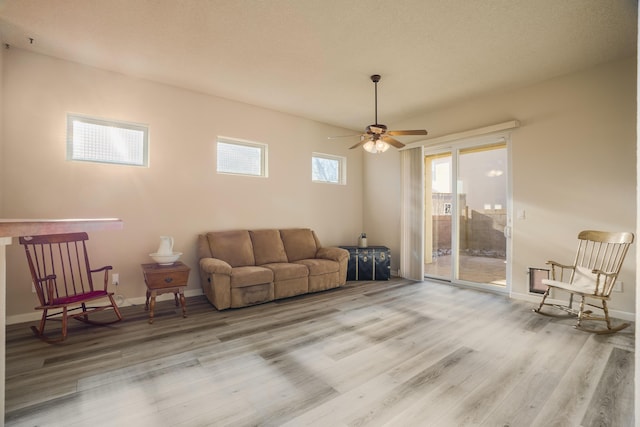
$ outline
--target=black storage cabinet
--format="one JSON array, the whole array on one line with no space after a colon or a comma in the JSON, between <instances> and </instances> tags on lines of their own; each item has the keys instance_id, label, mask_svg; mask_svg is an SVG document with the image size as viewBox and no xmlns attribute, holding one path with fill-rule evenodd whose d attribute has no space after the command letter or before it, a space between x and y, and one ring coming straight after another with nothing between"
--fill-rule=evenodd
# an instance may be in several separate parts
<instances>
[{"instance_id":1,"label":"black storage cabinet","mask_svg":"<svg viewBox=\"0 0 640 427\"><path fill-rule=\"evenodd\" d=\"M347 281L366 280L389 280L390 276L390 249L384 246L369 246L365 248L361 248L356 246L341 246L341 248L348 250L350 254L347 271Z\"/></svg>"}]
</instances>

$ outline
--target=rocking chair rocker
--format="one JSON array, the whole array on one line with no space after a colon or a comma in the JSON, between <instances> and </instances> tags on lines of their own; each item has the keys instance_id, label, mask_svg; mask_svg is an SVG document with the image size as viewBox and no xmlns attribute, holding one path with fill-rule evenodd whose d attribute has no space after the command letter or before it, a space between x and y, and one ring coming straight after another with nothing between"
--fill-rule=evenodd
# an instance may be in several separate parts
<instances>
[{"instance_id":1,"label":"rocking chair rocker","mask_svg":"<svg viewBox=\"0 0 640 427\"><path fill-rule=\"evenodd\" d=\"M574 327L581 330L598 334L605 334L617 332L627 327L630 323L623 323L614 327L609 316L607 303L621 268L628 249L634 239L634 234L627 232L607 232L586 230L579 233L578 238L579 242L575 259L572 265L566 265L551 261L546 261L551 267L551 279L543 279L542 283L547 286L540 305L534 311L541 314L557 317L577 317L577 323ZM552 289L559 290L569 293L569 299L568 304L545 303ZM592 328L583 325L583 321L602 321L606 322L606 328ZM563 311L569 314L559 315L551 311L542 312L543 306L550 306ZM585 305L596 308L602 311L603 315L594 315L591 310L585 310ZM581 299L577 310L573 308L573 299L575 295Z\"/></svg>"},{"instance_id":2,"label":"rocking chair rocker","mask_svg":"<svg viewBox=\"0 0 640 427\"><path fill-rule=\"evenodd\" d=\"M48 342L57 342L66 340L68 317L87 323L98 325L107 325L123 319L111 292L107 292L108 274L113 266L105 266L95 270L91 270L85 242L89 239L86 232L20 237L19 242L24 246L34 286L40 305L34 308L43 312L38 328L32 326L33 332L40 338ZM53 339L44 335L46 320L59 315L62 322L61 336ZM90 320L88 315L108 309L113 309L117 318L113 321L101 322ZM94 287L93 274L104 272L104 276L102 286ZM105 298L109 299L103 305L88 307L86 303Z\"/></svg>"}]
</instances>

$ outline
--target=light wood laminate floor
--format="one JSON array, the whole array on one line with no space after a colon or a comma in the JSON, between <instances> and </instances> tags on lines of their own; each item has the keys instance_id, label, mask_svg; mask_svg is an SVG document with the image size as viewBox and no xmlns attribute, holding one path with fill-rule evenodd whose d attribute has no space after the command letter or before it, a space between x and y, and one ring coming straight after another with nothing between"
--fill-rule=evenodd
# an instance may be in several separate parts
<instances>
[{"instance_id":1,"label":"light wood laminate floor","mask_svg":"<svg viewBox=\"0 0 640 427\"><path fill-rule=\"evenodd\" d=\"M78 322L71 323L67 342L56 345L45 344L33 336L27 324L7 326L5 424L11 426L375 426L633 426L634 327L613 335L598 336L573 329L571 321L541 316L531 311L531 304L488 293L443 284L395 279L385 282L350 282L343 288L247 308L218 312L202 297L187 298L187 319L171 301L158 301L154 325L147 324L147 314L141 306L122 308L126 320L108 327L91 327Z\"/></svg>"}]
</instances>

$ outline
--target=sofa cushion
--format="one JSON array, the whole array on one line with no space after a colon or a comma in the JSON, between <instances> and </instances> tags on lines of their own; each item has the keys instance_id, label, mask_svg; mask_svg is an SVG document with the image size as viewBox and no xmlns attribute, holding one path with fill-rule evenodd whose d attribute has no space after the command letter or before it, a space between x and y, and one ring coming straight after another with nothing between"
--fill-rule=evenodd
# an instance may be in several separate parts
<instances>
[{"instance_id":1,"label":"sofa cushion","mask_svg":"<svg viewBox=\"0 0 640 427\"><path fill-rule=\"evenodd\" d=\"M305 259L294 262L297 264L301 264L307 267L309 272L309 276L316 276L330 273L334 273L339 271L339 263L335 261L331 260L321 259Z\"/></svg>"},{"instance_id":2,"label":"sofa cushion","mask_svg":"<svg viewBox=\"0 0 640 427\"><path fill-rule=\"evenodd\" d=\"M207 234L209 245L213 258L217 258L225 261L233 267L255 265L255 261L252 244L248 230L231 230L233 231L211 232Z\"/></svg>"},{"instance_id":3,"label":"sofa cushion","mask_svg":"<svg viewBox=\"0 0 640 427\"><path fill-rule=\"evenodd\" d=\"M255 266L245 266L243 267L235 267L232 271L230 284L232 288L244 287L273 282L274 275L272 270L263 267Z\"/></svg>"},{"instance_id":4,"label":"sofa cushion","mask_svg":"<svg viewBox=\"0 0 640 427\"><path fill-rule=\"evenodd\" d=\"M282 229L280 232L287 257L289 262L292 262L304 259L314 258L318 249L312 230L308 229Z\"/></svg>"},{"instance_id":5,"label":"sofa cushion","mask_svg":"<svg viewBox=\"0 0 640 427\"><path fill-rule=\"evenodd\" d=\"M291 279L287 280L275 281L273 286L274 288L274 296L276 299L285 298L308 293L309 291L308 281L309 277L305 276L300 278Z\"/></svg>"},{"instance_id":6,"label":"sofa cushion","mask_svg":"<svg viewBox=\"0 0 640 427\"><path fill-rule=\"evenodd\" d=\"M333 272L335 273L331 273L320 275L309 276L308 291L311 292L315 292L322 291L338 287L340 281L338 272Z\"/></svg>"},{"instance_id":7,"label":"sofa cushion","mask_svg":"<svg viewBox=\"0 0 640 427\"><path fill-rule=\"evenodd\" d=\"M211 258L211 251L209 246L209 242L208 238L206 234L199 234L198 236L197 249L198 257L199 259L206 258Z\"/></svg>"},{"instance_id":8,"label":"sofa cushion","mask_svg":"<svg viewBox=\"0 0 640 427\"><path fill-rule=\"evenodd\" d=\"M250 236L252 241L255 260L255 265L261 265L271 263L285 263L288 261L282 240L278 229L267 229L265 230L253 230L249 231Z\"/></svg>"},{"instance_id":9,"label":"sofa cushion","mask_svg":"<svg viewBox=\"0 0 640 427\"><path fill-rule=\"evenodd\" d=\"M301 278L309 276L309 271L306 265L297 263L272 263L270 264L266 264L261 266L269 269L273 271L274 277L274 282L293 279Z\"/></svg>"}]
</instances>

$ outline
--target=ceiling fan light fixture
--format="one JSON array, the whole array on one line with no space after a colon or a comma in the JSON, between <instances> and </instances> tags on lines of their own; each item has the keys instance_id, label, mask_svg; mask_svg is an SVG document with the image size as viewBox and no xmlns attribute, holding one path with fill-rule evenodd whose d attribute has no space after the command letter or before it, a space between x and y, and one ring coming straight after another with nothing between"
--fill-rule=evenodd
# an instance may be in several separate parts
<instances>
[{"instance_id":1,"label":"ceiling fan light fixture","mask_svg":"<svg viewBox=\"0 0 640 427\"><path fill-rule=\"evenodd\" d=\"M375 143L371 140L369 140L362 146L365 151L366 151L373 154L377 153L376 149L375 148Z\"/></svg>"},{"instance_id":2,"label":"ceiling fan light fixture","mask_svg":"<svg viewBox=\"0 0 640 427\"><path fill-rule=\"evenodd\" d=\"M368 152L374 154L382 153L388 150L389 148L389 144L381 140L379 140L375 141L370 139L370 140L366 142L363 146L363 149Z\"/></svg>"},{"instance_id":3,"label":"ceiling fan light fixture","mask_svg":"<svg viewBox=\"0 0 640 427\"><path fill-rule=\"evenodd\" d=\"M389 144L383 141L379 140L376 143L376 148L377 152L384 152L388 150L390 146Z\"/></svg>"}]
</instances>

